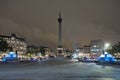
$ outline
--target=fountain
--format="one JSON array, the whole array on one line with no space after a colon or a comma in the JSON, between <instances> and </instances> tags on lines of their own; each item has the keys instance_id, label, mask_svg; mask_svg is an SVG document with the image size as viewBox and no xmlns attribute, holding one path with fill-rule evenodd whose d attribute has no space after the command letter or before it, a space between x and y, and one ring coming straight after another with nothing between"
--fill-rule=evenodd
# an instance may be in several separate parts
<instances>
[{"instance_id":1,"label":"fountain","mask_svg":"<svg viewBox=\"0 0 120 80\"><path fill-rule=\"evenodd\" d=\"M112 55L105 51L103 55L102 53L99 58L98 56L98 61L100 61L111 62L115 61L114 57Z\"/></svg>"}]
</instances>

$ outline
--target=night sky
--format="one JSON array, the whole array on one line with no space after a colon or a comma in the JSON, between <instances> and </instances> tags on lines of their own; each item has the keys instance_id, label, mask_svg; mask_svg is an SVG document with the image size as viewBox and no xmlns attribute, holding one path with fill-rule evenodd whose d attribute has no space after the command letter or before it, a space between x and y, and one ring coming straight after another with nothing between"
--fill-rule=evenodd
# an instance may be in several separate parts
<instances>
[{"instance_id":1,"label":"night sky","mask_svg":"<svg viewBox=\"0 0 120 80\"><path fill-rule=\"evenodd\" d=\"M68 48L73 48L75 44L79 46L85 44L89 44L90 40L98 39L102 39L105 41L113 43L115 42L119 42L120 40L120 0L0 0L0 34L3 35L11 35L11 33L16 33L17 36L25 38L28 44L34 44L38 46L41 45L47 46L53 49L55 49L58 45L57 46L58 40L58 24L57 19L58 17L58 13L61 12L63 20L62 28L63 30L62 34L63 36L63 47Z\"/></svg>"}]
</instances>

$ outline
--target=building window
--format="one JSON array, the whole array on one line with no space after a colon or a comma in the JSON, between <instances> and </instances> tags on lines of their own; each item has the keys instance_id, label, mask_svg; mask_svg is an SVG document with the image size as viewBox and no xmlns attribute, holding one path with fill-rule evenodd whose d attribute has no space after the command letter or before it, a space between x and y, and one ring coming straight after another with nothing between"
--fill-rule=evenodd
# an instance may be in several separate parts
<instances>
[{"instance_id":1,"label":"building window","mask_svg":"<svg viewBox=\"0 0 120 80\"><path fill-rule=\"evenodd\" d=\"M11 37L11 40L15 40L15 38L13 37Z\"/></svg>"},{"instance_id":2,"label":"building window","mask_svg":"<svg viewBox=\"0 0 120 80\"><path fill-rule=\"evenodd\" d=\"M92 46L95 48L98 46L96 45Z\"/></svg>"},{"instance_id":3,"label":"building window","mask_svg":"<svg viewBox=\"0 0 120 80\"><path fill-rule=\"evenodd\" d=\"M92 48L91 51L94 51Z\"/></svg>"},{"instance_id":4,"label":"building window","mask_svg":"<svg viewBox=\"0 0 120 80\"><path fill-rule=\"evenodd\" d=\"M96 49L96 51L99 51L99 49Z\"/></svg>"}]
</instances>

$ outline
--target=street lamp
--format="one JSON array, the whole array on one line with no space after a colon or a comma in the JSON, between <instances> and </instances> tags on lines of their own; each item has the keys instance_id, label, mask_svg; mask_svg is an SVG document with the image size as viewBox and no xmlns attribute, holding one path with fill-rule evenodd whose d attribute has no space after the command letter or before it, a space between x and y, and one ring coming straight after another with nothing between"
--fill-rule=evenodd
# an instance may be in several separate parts
<instances>
[{"instance_id":1,"label":"street lamp","mask_svg":"<svg viewBox=\"0 0 120 80\"><path fill-rule=\"evenodd\" d=\"M105 52L110 46L110 43L105 43L104 48Z\"/></svg>"},{"instance_id":2,"label":"street lamp","mask_svg":"<svg viewBox=\"0 0 120 80\"><path fill-rule=\"evenodd\" d=\"M104 46L103 50L103 54L106 54L106 50L109 49L110 45L110 43L105 43Z\"/></svg>"}]
</instances>

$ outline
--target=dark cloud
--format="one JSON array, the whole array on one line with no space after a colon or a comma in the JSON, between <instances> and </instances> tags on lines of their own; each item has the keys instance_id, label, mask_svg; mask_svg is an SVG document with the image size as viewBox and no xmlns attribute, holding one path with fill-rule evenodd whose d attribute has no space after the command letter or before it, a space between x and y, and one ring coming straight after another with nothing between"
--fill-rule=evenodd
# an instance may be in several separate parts
<instances>
[{"instance_id":1,"label":"dark cloud","mask_svg":"<svg viewBox=\"0 0 120 80\"><path fill-rule=\"evenodd\" d=\"M57 42L58 36L57 30L58 32L58 25L57 20L58 16L58 12L61 11L63 19L63 45L70 48L73 47L73 44L80 44L78 45L88 44L90 40L97 39L102 39L106 41L114 42L118 42L120 39L120 26L120 1L118 0L0 0L0 34L9 35L14 32L15 33L19 36L27 39L29 45L30 44L43 45L48 45L48 46L53 48L57 47Z\"/></svg>"}]
</instances>

